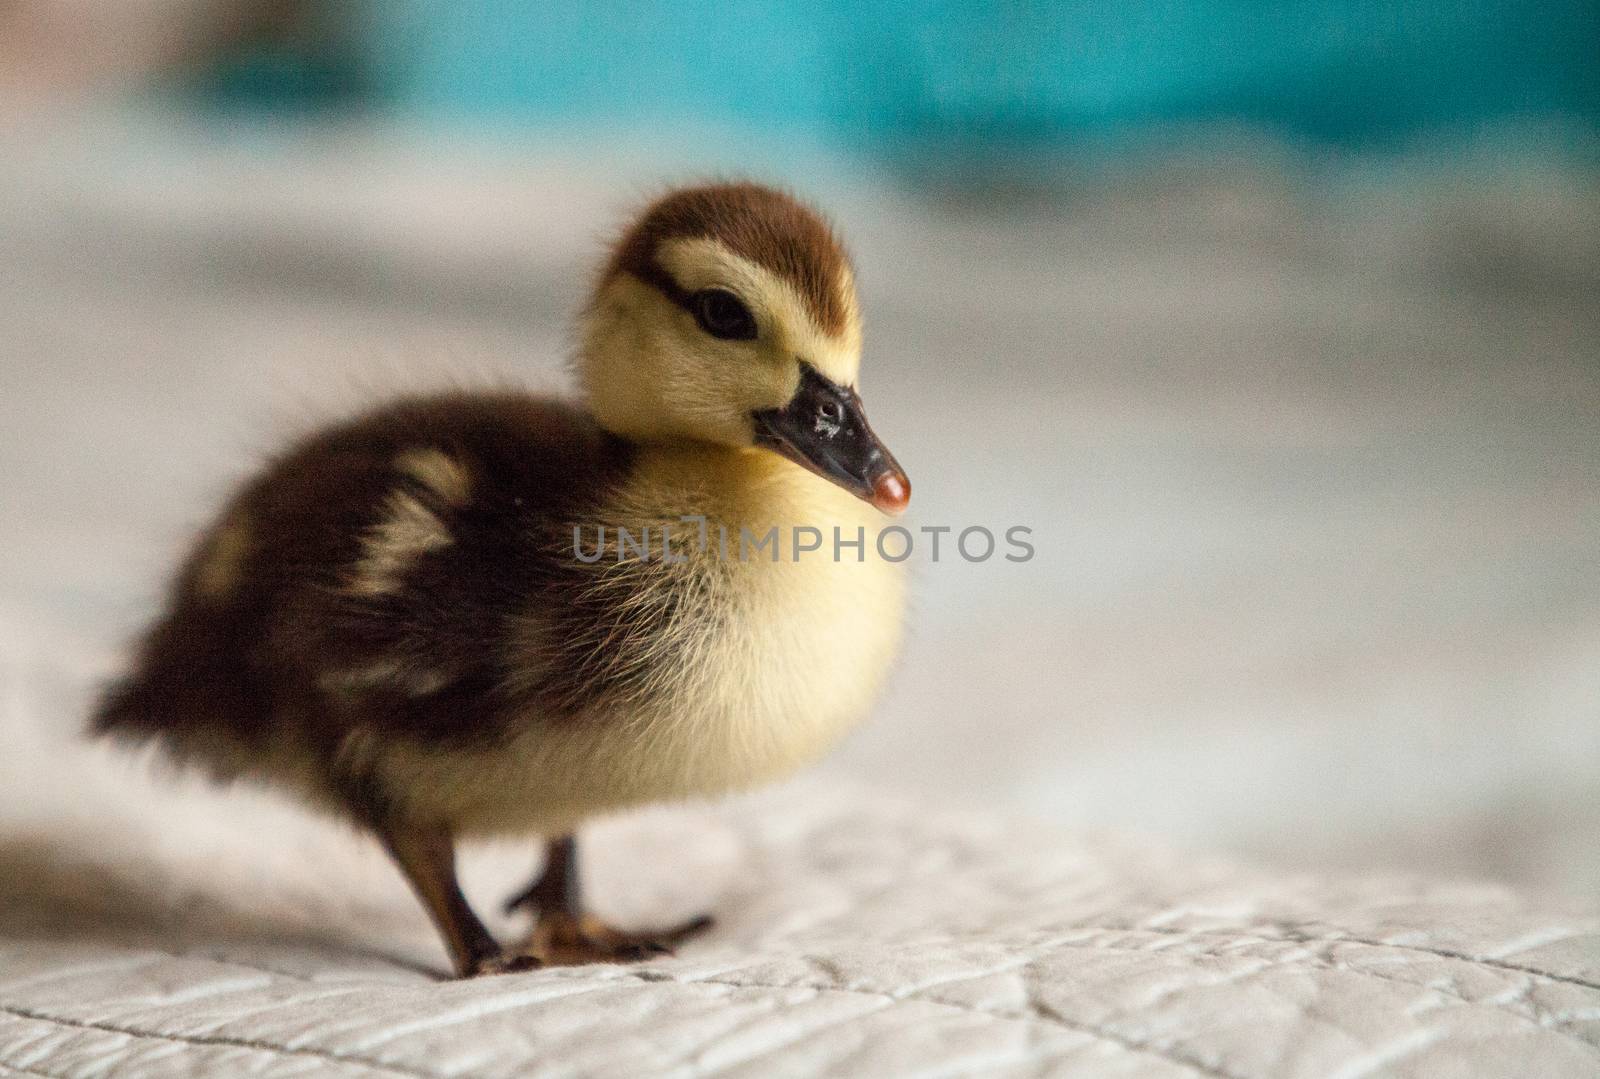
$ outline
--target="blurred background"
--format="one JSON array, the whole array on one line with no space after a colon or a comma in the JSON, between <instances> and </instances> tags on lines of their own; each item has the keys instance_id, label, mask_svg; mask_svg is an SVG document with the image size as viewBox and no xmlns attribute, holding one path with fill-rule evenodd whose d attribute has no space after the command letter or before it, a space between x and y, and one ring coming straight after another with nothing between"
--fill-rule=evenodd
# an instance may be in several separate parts
<instances>
[{"instance_id":1,"label":"blurred background","mask_svg":"<svg viewBox=\"0 0 1600 1079\"><path fill-rule=\"evenodd\" d=\"M1600 5L1588 2L1031 3L556 4L505 0L0 0L0 789L6 817L75 813L88 783L138 787L74 741L89 695L158 600L163 575L223 492L279 441L381 394L453 383L563 388L572 317L611 229L669 181L736 173L785 184L829 210L854 249L868 322L866 392L874 420L916 483L911 524L1034 528L1032 563L918 562L912 638L879 713L824 769L948 805L990 807L1308 870L1415 871L1593 894L1600 886Z\"/></svg>"}]
</instances>

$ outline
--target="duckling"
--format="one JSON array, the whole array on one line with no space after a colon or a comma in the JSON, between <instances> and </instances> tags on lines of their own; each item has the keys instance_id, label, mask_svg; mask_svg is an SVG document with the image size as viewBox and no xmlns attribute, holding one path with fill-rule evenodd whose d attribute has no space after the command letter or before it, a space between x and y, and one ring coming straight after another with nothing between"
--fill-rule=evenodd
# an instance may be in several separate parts
<instances>
[{"instance_id":1,"label":"duckling","mask_svg":"<svg viewBox=\"0 0 1600 1079\"><path fill-rule=\"evenodd\" d=\"M708 921L631 933L598 922L583 906L575 831L587 818L643 803L721 794L779 777L816 758L866 714L897 650L903 617L902 567L875 552L872 537L910 498L907 475L869 426L857 390L862 328L851 262L830 226L792 196L754 183L725 183L674 190L647 207L616 244L583 313L575 363L581 394L575 402L500 391L398 399L293 445L232 497L174 576L166 611L144 635L131 673L103 696L92 730L121 740L148 741L219 779L273 784L368 831L389 853L436 925L458 976L662 954ZM530 939L502 949L462 894L454 865L458 841L497 834L544 837L544 870L507 905L535 913Z\"/></svg>"}]
</instances>

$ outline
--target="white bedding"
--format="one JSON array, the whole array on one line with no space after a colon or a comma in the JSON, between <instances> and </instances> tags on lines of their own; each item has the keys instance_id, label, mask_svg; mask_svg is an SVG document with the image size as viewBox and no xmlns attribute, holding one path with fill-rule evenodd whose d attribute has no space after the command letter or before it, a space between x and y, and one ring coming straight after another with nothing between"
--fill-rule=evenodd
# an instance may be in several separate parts
<instances>
[{"instance_id":1,"label":"white bedding","mask_svg":"<svg viewBox=\"0 0 1600 1079\"><path fill-rule=\"evenodd\" d=\"M25 640L0 632L6 754L0 761L0 1072L54 1079L338 1075L362 1076L955 1075L1205 1076L1232 1079L1386 1076L1588 1077L1600 1074L1600 907L1483 884L1277 874L1170 852L1146 840L1049 828L995 814L943 810L817 778L714 806L667 807L595 825L584 836L592 904L619 924L661 924L709 910L718 922L673 958L634 965L559 969L466 982L442 981L443 949L398 875L369 840L255 789L219 790L74 738L70 726L105 667L69 640ZM467 852L464 883L480 910L492 914L534 868L531 849L512 843ZM521 926L495 917L503 939Z\"/></svg>"},{"instance_id":2,"label":"white bedding","mask_svg":"<svg viewBox=\"0 0 1600 1079\"><path fill-rule=\"evenodd\" d=\"M1127 840L1064 834L972 814L948 815L829 784L807 783L717 809L663 811L602 827L590 840L596 905L634 924L712 909L718 924L674 958L630 966L560 969L467 982L437 981L443 952L395 873L360 839L256 796L189 789L135 792L147 780L100 761L78 762L100 787L75 821L6 829L0 849L0 1073L51 1077L304 1076L946 1075L1205 1076L1229 1079L1384 1076L1590 1077L1600 1073L1600 918L1593 907L1532 900L1500 887L1278 876L1176 856ZM469 889L486 909L520 882L528 853L499 848L469 860Z\"/></svg>"},{"instance_id":3,"label":"white bedding","mask_svg":"<svg viewBox=\"0 0 1600 1079\"><path fill-rule=\"evenodd\" d=\"M835 184L865 272L873 417L913 472L920 523L1025 520L1038 528L1042 557L1029 568L922 566L908 655L877 717L818 777L727 805L663 810L599 825L589 838L596 905L634 925L713 911L718 927L669 961L443 984L441 947L397 876L370 843L264 795L177 782L75 740L88 700L181 544L250 454L346 400L459 376L551 384L594 243L638 161L600 183L584 169L326 133L303 144L112 121L106 127L13 144L0 159L0 886L0 1079L249 1075L1028 1074L1277 1077L1600 1076L1600 909L1590 897L1600 885L1600 562L1600 370L1594 288L1600 209L1589 172L1506 174L1484 188L1350 186L1315 199L1269 169L1081 192L1058 207L983 220L880 188ZM533 869L531 849L499 847L469 854L467 889L487 913ZM1272 863L1253 870L1125 837L1128 828Z\"/></svg>"}]
</instances>

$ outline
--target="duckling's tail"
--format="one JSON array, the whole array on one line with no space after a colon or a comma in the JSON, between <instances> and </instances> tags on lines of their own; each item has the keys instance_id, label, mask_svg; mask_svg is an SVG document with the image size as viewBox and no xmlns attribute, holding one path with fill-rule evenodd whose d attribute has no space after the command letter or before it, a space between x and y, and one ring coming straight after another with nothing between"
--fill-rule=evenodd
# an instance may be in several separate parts
<instances>
[{"instance_id":1,"label":"duckling's tail","mask_svg":"<svg viewBox=\"0 0 1600 1079\"><path fill-rule=\"evenodd\" d=\"M142 666L130 676L109 686L90 715L87 734L91 738L108 738L130 747L154 744L165 761L196 770L218 783L229 783L241 777L259 753L259 744L237 725L256 721L259 709L252 708L241 693L231 690L231 679L206 677L224 672L163 669L160 663Z\"/></svg>"},{"instance_id":2,"label":"duckling's tail","mask_svg":"<svg viewBox=\"0 0 1600 1079\"><path fill-rule=\"evenodd\" d=\"M160 712L155 696L145 682L135 676L122 679L114 683L103 693L90 717L88 732L92 737L111 736L141 740L155 733L161 727L155 718Z\"/></svg>"},{"instance_id":3,"label":"duckling's tail","mask_svg":"<svg viewBox=\"0 0 1600 1079\"><path fill-rule=\"evenodd\" d=\"M89 717L88 735L135 743L157 740L176 756L188 756L197 744L259 728L264 718L264 694L232 648L223 626L207 625L186 634L175 633L169 620L156 625L143 643L130 673L107 687Z\"/></svg>"}]
</instances>

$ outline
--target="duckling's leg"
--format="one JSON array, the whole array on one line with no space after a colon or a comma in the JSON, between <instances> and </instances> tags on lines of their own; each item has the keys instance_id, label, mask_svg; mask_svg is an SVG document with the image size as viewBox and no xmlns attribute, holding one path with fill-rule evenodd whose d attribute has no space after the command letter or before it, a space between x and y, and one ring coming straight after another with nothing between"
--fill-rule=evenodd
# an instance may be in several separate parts
<instances>
[{"instance_id":1,"label":"duckling's leg","mask_svg":"<svg viewBox=\"0 0 1600 1079\"><path fill-rule=\"evenodd\" d=\"M533 955L504 953L467 902L456 877L454 843L448 831L441 827L405 826L390 823L373 827L428 912L448 948L457 976L464 977L536 968L540 964Z\"/></svg>"},{"instance_id":2,"label":"duckling's leg","mask_svg":"<svg viewBox=\"0 0 1600 1079\"><path fill-rule=\"evenodd\" d=\"M597 962L623 962L670 954L676 944L711 925L711 919L705 915L675 927L631 932L613 929L582 910L576 839L570 834L548 842L545 867L535 882L506 903L508 913L524 906L537 912L533 934L519 950L544 965L575 965Z\"/></svg>"}]
</instances>

